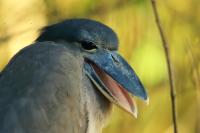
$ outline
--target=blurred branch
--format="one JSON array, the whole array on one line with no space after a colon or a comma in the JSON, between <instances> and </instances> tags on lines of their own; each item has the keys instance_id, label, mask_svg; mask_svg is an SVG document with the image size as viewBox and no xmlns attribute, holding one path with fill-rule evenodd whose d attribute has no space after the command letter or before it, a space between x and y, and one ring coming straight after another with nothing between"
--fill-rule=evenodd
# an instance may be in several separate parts
<instances>
[{"instance_id":1,"label":"blurred branch","mask_svg":"<svg viewBox=\"0 0 200 133\"><path fill-rule=\"evenodd\" d=\"M198 70L198 65L195 61L195 57L192 51L192 47L191 42L190 44L188 40L186 45L185 43L186 47L187 45L187 51L189 55L192 66L192 68L194 72L195 80L197 95L196 94L197 98L197 112L198 112L199 112L200 108L200 89L199 91L200 87L200 74ZM199 133L200 131L200 114L198 113L197 114L197 118L196 127L196 132Z\"/></svg>"},{"instance_id":2,"label":"blurred branch","mask_svg":"<svg viewBox=\"0 0 200 133\"><path fill-rule=\"evenodd\" d=\"M152 5L153 9L153 12L155 16L155 20L160 34L163 46L165 53L168 69L169 78L170 86L170 92L172 107L172 116L174 128L174 133L178 133L177 126L176 109L176 99L175 90L173 84L172 67L170 58L169 53L168 44L166 38L164 34L163 28L162 28L159 15L157 9L156 0L151 0Z\"/></svg>"}]
</instances>

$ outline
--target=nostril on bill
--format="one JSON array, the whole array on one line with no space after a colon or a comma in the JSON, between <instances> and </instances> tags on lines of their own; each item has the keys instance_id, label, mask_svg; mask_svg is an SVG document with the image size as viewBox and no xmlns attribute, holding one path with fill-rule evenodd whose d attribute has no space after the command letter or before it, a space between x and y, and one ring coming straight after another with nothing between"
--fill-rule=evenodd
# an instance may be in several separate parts
<instances>
[{"instance_id":1,"label":"nostril on bill","mask_svg":"<svg viewBox=\"0 0 200 133\"><path fill-rule=\"evenodd\" d=\"M116 59L118 58L115 58L111 53L111 56L115 64L119 65L121 63Z\"/></svg>"}]
</instances>

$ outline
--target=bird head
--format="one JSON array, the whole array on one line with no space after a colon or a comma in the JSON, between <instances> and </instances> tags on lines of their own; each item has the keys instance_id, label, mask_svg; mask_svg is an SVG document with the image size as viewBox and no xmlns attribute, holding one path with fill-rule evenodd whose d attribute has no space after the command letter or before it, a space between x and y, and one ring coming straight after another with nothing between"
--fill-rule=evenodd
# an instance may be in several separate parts
<instances>
[{"instance_id":1,"label":"bird head","mask_svg":"<svg viewBox=\"0 0 200 133\"><path fill-rule=\"evenodd\" d=\"M44 28L42 34L38 37L36 41L56 41L63 40L69 42L74 42L83 54L82 54L84 59L83 70L86 75L101 93L111 102L115 104L134 116L137 117L137 108L136 104L131 96L136 96L147 102L148 102L148 97L143 85L134 71L124 58L117 53L118 47L118 37L112 29L105 25L99 22L93 20L85 19L70 19Z\"/></svg>"}]
</instances>

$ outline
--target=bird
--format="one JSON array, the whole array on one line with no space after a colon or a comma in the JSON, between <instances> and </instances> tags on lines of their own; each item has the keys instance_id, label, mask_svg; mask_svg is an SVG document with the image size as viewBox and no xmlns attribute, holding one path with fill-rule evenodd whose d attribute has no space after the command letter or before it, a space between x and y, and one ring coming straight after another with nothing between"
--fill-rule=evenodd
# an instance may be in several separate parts
<instances>
[{"instance_id":1,"label":"bird","mask_svg":"<svg viewBox=\"0 0 200 133\"><path fill-rule=\"evenodd\" d=\"M14 56L0 73L0 133L100 133L107 122L112 112L113 105L116 105L133 116L137 117L137 107L133 97L138 97L147 103L149 98L141 81L133 69L123 57L118 53L119 41L117 34L111 28L100 22L95 20L83 18L72 18L47 26L42 29L40 34L34 42L22 49Z\"/></svg>"}]
</instances>

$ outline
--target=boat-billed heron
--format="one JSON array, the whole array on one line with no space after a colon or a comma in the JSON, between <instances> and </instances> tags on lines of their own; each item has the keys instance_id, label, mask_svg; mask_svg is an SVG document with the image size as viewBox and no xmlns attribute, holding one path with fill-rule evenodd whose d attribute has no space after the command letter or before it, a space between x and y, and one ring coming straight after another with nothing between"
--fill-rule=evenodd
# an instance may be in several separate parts
<instances>
[{"instance_id":1,"label":"boat-billed heron","mask_svg":"<svg viewBox=\"0 0 200 133\"><path fill-rule=\"evenodd\" d=\"M85 19L70 19L62 22L45 27L34 43L24 48L17 53L3 70L0 75L0 133L99 133L104 125L112 109L112 104L117 105L132 115L137 117L137 110L136 105L130 95L136 96L148 102L148 96L141 82L134 71L126 61L117 53L118 47L118 38L112 29L101 23L93 20Z\"/></svg>"}]
</instances>

